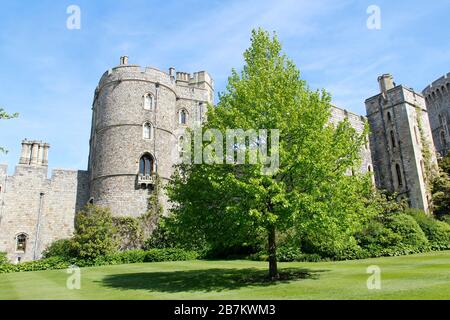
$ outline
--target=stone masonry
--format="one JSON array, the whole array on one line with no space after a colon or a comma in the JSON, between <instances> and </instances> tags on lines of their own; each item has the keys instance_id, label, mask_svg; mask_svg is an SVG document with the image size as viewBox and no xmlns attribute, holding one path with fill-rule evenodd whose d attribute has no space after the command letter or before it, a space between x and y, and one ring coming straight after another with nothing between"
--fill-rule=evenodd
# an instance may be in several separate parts
<instances>
[{"instance_id":1,"label":"stone masonry","mask_svg":"<svg viewBox=\"0 0 450 320\"><path fill-rule=\"evenodd\" d=\"M10 261L16 262L39 259L44 249L51 243L56 240L70 237L73 233L75 212L80 209L86 204L89 194L89 183L87 171L69 170L56 169L52 171L51 179L47 179L47 151L50 145L39 142L24 140L20 162L15 169L15 173L11 176L7 176L7 165L0 165L0 252L7 252ZM18 240L21 236L25 238L25 248L19 247Z\"/></svg>"},{"instance_id":2,"label":"stone masonry","mask_svg":"<svg viewBox=\"0 0 450 320\"><path fill-rule=\"evenodd\" d=\"M378 188L399 193L400 197L408 199L410 206L428 211L429 207L430 196L428 191L425 170L424 148L428 148L431 155L431 165L436 165L436 157L424 97L407 87L400 85L395 85L391 75L386 74L379 77L380 93L366 100L367 117L369 122L371 131L370 138L370 144L372 148L372 157L375 170L375 180Z\"/></svg>"}]
</instances>

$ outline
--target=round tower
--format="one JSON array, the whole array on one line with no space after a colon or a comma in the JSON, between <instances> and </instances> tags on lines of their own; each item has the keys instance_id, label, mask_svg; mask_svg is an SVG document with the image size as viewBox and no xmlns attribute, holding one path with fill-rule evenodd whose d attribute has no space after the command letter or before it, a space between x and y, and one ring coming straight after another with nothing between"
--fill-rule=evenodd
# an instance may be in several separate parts
<instances>
[{"instance_id":1,"label":"round tower","mask_svg":"<svg viewBox=\"0 0 450 320\"><path fill-rule=\"evenodd\" d=\"M109 207L116 216L140 216L148 210L148 202L151 191L155 186L157 176L163 184L169 179L173 171L173 165L177 160L177 135L178 129L191 125L199 106L210 101L212 86L200 85L191 81L184 85L180 86L173 75L173 69L169 74L153 68L142 68L137 65L128 64L128 57L121 57L119 66L109 70L102 76L94 95L89 161L91 200L94 204ZM163 195L163 206L167 203Z\"/></svg>"},{"instance_id":2,"label":"round tower","mask_svg":"<svg viewBox=\"0 0 450 320\"><path fill-rule=\"evenodd\" d=\"M428 111L431 128L433 136L433 140L437 150L442 156L446 156L450 149L450 72L435 81L424 89L422 93L424 95Z\"/></svg>"}]
</instances>

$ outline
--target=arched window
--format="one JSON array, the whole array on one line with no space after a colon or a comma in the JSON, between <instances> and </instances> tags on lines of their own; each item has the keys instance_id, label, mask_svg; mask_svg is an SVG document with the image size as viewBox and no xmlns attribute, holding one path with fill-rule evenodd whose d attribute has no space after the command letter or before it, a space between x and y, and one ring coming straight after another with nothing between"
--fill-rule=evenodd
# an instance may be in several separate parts
<instances>
[{"instance_id":1,"label":"arched window","mask_svg":"<svg viewBox=\"0 0 450 320\"><path fill-rule=\"evenodd\" d=\"M392 120L391 114L388 110L387 115L388 123L391 124Z\"/></svg>"},{"instance_id":2,"label":"arched window","mask_svg":"<svg viewBox=\"0 0 450 320\"><path fill-rule=\"evenodd\" d=\"M153 95L149 94L145 94L144 97L144 109L147 110L153 110L154 106L154 102Z\"/></svg>"},{"instance_id":3,"label":"arched window","mask_svg":"<svg viewBox=\"0 0 450 320\"><path fill-rule=\"evenodd\" d=\"M439 124L442 125L443 125L444 122L443 119L442 115L440 115L438 116L439 120Z\"/></svg>"},{"instance_id":4,"label":"arched window","mask_svg":"<svg viewBox=\"0 0 450 320\"><path fill-rule=\"evenodd\" d=\"M395 168L396 170L398 186L401 187L403 184L401 171L400 166L399 164L396 164Z\"/></svg>"},{"instance_id":5,"label":"arched window","mask_svg":"<svg viewBox=\"0 0 450 320\"><path fill-rule=\"evenodd\" d=\"M179 111L179 124L181 124L185 125L187 122L187 114L186 110L183 109Z\"/></svg>"},{"instance_id":6,"label":"arched window","mask_svg":"<svg viewBox=\"0 0 450 320\"><path fill-rule=\"evenodd\" d=\"M23 233L17 235L16 240L16 250L19 251L24 252L26 251L27 241L27 235Z\"/></svg>"},{"instance_id":7,"label":"arched window","mask_svg":"<svg viewBox=\"0 0 450 320\"><path fill-rule=\"evenodd\" d=\"M150 122L149 124L148 122L143 124L143 138L146 139L152 139L153 135L153 127Z\"/></svg>"},{"instance_id":8,"label":"arched window","mask_svg":"<svg viewBox=\"0 0 450 320\"><path fill-rule=\"evenodd\" d=\"M392 147L396 147L396 144L394 132L393 130L390 130L390 135L392 146Z\"/></svg>"},{"instance_id":9,"label":"arched window","mask_svg":"<svg viewBox=\"0 0 450 320\"><path fill-rule=\"evenodd\" d=\"M153 174L154 168L154 161L153 157L149 154L145 154L140 158L139 174L143 176L149 176Z\"/></svg>"}]
</instances>

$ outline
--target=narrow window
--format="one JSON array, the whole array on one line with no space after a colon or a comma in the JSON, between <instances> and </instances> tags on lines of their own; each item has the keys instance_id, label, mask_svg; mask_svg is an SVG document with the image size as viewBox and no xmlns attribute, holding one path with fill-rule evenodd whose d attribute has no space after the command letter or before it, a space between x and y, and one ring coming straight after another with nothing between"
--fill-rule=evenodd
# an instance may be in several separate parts
<instances>
[{"instance_id":1,"label":"narrow window","mask_svg":"<svg viewBox=\"0 0 450 320\"><path fill-rule=\"evenodd\" d=\"M440 125L443 125L443 119L442 115L440 115L438 116Z\"/></svg>"},{"instance_id":2,"label":"narrow window","mask_svg":"<svg viewBox=\"0 0 450 320\"><path fill-rule=\"evenodd\" d=\"M392 147L396 147L396 144L394 132L393 130L390 130L390 135L391 139Z\"/></svg>"},{"instance_id":3,"label":"narrow window","mask_svg":"<svg viewBox=\"0 0 450 320\"><path fill-rule=\"evenodd\" d=\"M180 110L179 113L179 123L182 124L186 124L187 120L187 114L185 110Z\"/></svg>"},{"instance_id":4,"label":"narrow window","mask_svg":"<svg viewBox=\"0 0 450 320\"><path fill-rule=\"evenodd\" d=\"M392 121L391 114L390 112L387 112L388 123L391 124Z\"/></svg>"},{"instance_id":5,"label":"narrow window","mask_svg":"<svg viewBox=\"0 0 450 320\"><path fill-rule=\"evenodd\" d=\"M145 95L144 96L144 109L149 110L153 110L153 106L154 102L153 96L151 94L147 94Z\"/></svg>"},{"instance_id":6,"label":"narrow window","mask_svg":"<svg viewBox=\"0 0 450 320\"><path fill-rule=\"evenodd\" d=\"M179 138L178 145L179 154L180 158L183 158L184 154L184 136L180 136Z\"/></svg>"},{"instance_id":7,"label":"narrow window","mask_svg":"<svg viewBox=\"0 0 450 320\"><path fill-rule=\"evenodd\" d=\"M395 169L396 167L396 171L397 177L398 185L400 188L403 184L401 171L400 166L399 164L396 164Z\"/></svg>"},{"instance_id":8,"label":"narrow window","mask_svg":"<svg viewBox=\"0 0 450 320\"><path fill-rule=\"evenodd\" d=\"M422 160L420 160L420 164L422 173L422 176L426 183L426 177L425 172L424 161Z\"/></svg>"},{"instance_id":9,"label":"narrow window","mask_svg":"<svg viewBox=\"0 0 450 320\"><path fill-rule=\"evenodd\" d=\"M145 123L143 126L143 138L146 139L151 139L153 134L153 128L151 124L149 123Z\"/></svg>"},{"instance_id":10,"label":"narrow window","mask_svg":"<svg viewBox=\"0 0 450 320\"><path fill-rule=\"evenodd\" d=\"M417 144L419 144L419 140L416 126L414 126L415 137Z\"/></svg>"},{"instance_id":11,"label":"narrow window","mask_svg":"<svg viewBox=\"0 0 450 320\"><path fill-rule=\"evenodd\" d=\"M17 241L16 250L18 251L25 252L27 243L27 238L26 234L22 234L24 233L17 235Z\"/></svg>"},{"instance_id":12,"label":"narrow window","mask_svg":"<svg viewBox=\"0 0 450 320\"><path fill-rule=\"evenodd\" d=\"M146 154L141 157L140 161L139 174L143 176L150 176L153 172L153 168L154 162L153 158L150 154Z\"/></svg>"}]
</instances>

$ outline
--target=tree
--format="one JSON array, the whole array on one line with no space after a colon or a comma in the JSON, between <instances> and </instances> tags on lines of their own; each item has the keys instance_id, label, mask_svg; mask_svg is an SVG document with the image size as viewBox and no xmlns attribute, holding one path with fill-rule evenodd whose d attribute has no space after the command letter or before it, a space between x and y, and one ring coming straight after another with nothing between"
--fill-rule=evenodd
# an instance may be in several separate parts
<instances>
[{"instance_id":1,"label":"tree","mask_svg":"<svg viewBox=\"0 0 450 320\"><path fill-rule=\"evenodd\" d=\"M90 204L76 214L75 221L75 231L73 239L73 246L77 256L87 259L92 259L97 257L115 252L117 250L118 244L115 235L116 231L114 225L112 216L110 210L106 208L96 206Z\"/></svg>"},{"instance_id":2,"label":"tree","mask_svg":"<svg viewBox=\"0 0 450 320\"><path fill-rule=\"evenodd\" d=\"M3 108L0 108L0 119L9 119L18 117L18 113L10 114L6 113ZM0 153L7 153L7 150L2 147L0 147Z\"/></svg>"},{"instance_id":3,"label":"tree","mask_svg":"<svg viewBox=\"0 0 450 320\"><path fill-rule=\"evenodd\" d=\"M233 141L233 160L237 159L237 152L245 148L245 159L249 160L251 156L251 145L273 147L268 158L279 156L278 170L266 172L265 158L260 156L255 164L228 164L218 160L213 164L181 164L168 187L169 197L173 204L172 211L177 230L193 241L204 241L215 244L226 243L230 245L265 238L269 255L269 276L273 279L278 278L277 259L277 234L293 227L313 230L309 235L317 234L319 238L310 240L323 242L330 238L339 249L345 247L355 230L371 212L364 196L368 197L372 190L369 176L348 176L351 168L359 166L361 149L367 132L359 134L345 121L335 127L330 122L330 96L324 91L311 91L301 78L297 67L281 52L281 45L276 36L260 29L252 32L251 47L244 52L245 64L240 74L233 69L225 92L219 95L220 101L216 107L208 106L208 122L202 129L204 134L213 129L225 136L227 129L233 128L245 130L279 129L279 144L274 143L274 131L267 138L247 139L245 145L237 140ZM204 143L204 149L213 145L218 146L221 142L213 139Z\"/></svg>"}]
</instances>

